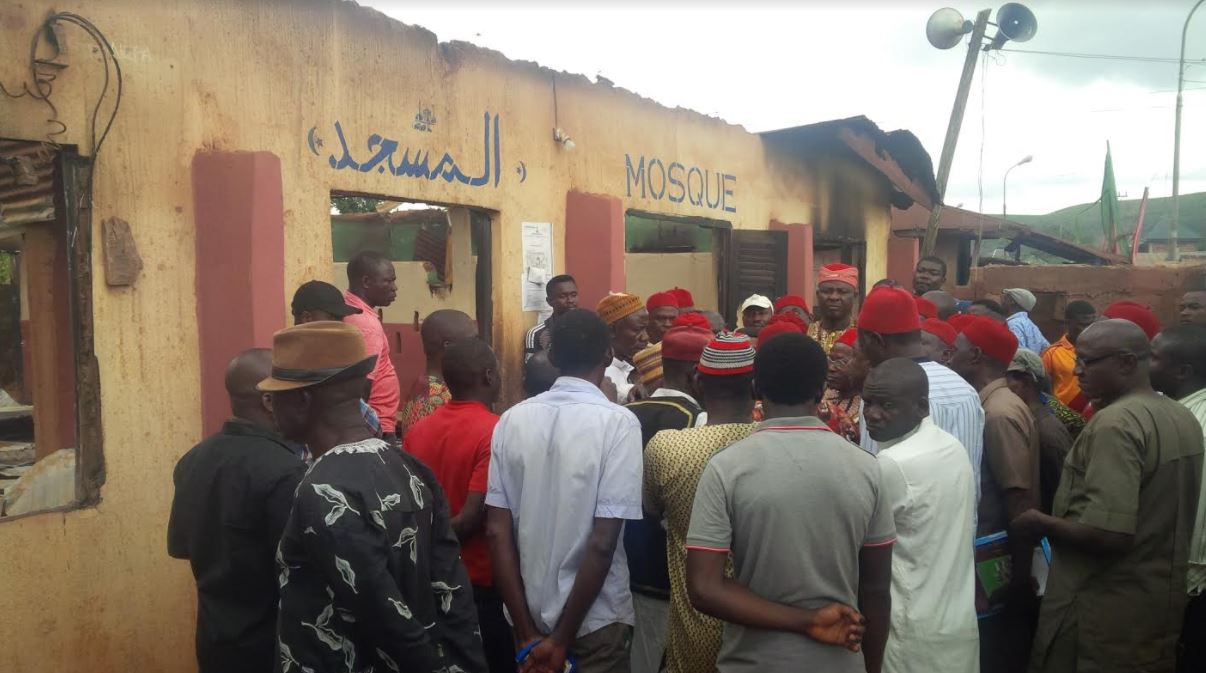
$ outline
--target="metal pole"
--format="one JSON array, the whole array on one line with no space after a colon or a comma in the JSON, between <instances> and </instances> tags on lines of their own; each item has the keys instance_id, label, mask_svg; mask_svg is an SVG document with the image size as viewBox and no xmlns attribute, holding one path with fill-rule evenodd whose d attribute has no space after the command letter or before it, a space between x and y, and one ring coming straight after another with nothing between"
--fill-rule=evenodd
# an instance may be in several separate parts
<instances>
[{"instance_id":1,"label":"metal pole","mask_svg":"<svg viewBox=\"0 0 1206 673\"><path fill-rule=\"evenodd\" d=\"M938 224L943 206L941 201L945 196L945 192L972 79L991 11L986 9L979 12L975 21L956 97L949 122L940 159L936 180L939 202L934 204L927 225L923 247L923 255L933 254L938 232Z\"/></svg>"},{"instance_id":2,"label":"metal pole","mask_svg":"<svg viewBox=\"0 0 1206 673\"><path fill-rule=\"evenodd\" d=\"M1180 260L1178 244L1179 206L1179 177L1181 124L1183 101L1183 90L1186 40L1189 24L1195 12L1206 0L1198 0L1190 11L1183 26L1180 55L1178 67L1178 84L1175 111L1174 151L1172 199L1172 216L1170 224L1170 247L1167 260L1176 262Z\"/></svg>"}]
</instances>

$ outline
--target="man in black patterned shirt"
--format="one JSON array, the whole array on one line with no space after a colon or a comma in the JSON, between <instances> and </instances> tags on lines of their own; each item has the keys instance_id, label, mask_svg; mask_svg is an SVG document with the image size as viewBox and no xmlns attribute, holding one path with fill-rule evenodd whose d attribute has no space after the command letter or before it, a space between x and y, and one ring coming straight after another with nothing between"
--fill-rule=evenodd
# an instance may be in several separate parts
<instances>
[{"instance_id":1,"label":"man in black patterned shirt","mask_svg":"<svg viewBox=\"0 0 1206 673\"><path fill-rule=\"evenodd\" d=\"M459 557L459 545L451 527L447 500L432 473L417 460L390 448L372 434L360 416L358 401L376 357L366 356L363 340L356 328L337 322L316 322L285 329L274 336L272 375L259 384L260 391L272 393L273 409L283 435L307 443L315 461L302 481L278 550L280 601L278 628L280 666L283 673L351 673L365 670L434 673L484 673L486 669L469 579Z\"/></svg>"}]
</instances>

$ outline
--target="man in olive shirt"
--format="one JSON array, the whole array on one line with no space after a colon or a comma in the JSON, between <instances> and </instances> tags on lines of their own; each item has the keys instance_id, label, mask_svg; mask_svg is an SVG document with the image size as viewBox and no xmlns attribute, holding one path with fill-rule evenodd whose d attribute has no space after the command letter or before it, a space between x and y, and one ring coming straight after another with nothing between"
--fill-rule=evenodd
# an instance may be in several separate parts
<instances>
[{"instance_id":1,"label":"man in olive shirt","mask_svg":"<svg viewBox=\"0 0 1206 673\"><path fill-rule=\"evenodd\" d=\"M1047 536L1055 549L1031 660L1031 672L1098 671L1172 671L1186 597L1187 552L1202 477L1203 431L1191 412L1173 400L1155 393L1149 379L1150 344L1144 332L1132 322L1115 319L1093 324L1078 339L1076 373L1083 391L1097 410L1069 453L1051 516L1031 509L1013 521L1010 533L1035 539Z\"/></svg>"}]
</instances>

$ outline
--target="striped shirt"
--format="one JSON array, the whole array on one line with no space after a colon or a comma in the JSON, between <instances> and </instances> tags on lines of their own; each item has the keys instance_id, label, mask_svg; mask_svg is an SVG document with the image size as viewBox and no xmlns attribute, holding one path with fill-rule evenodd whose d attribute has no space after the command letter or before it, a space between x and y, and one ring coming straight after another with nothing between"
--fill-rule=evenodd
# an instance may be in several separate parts
<instances>
[{"instance_id":1,"label":"striped shirt","mask_svg":"<svg viewBox=\"0 0 1206 673\"><path fill-rule=\"evenodd\" d=\"M1050 344L1038 327L1030 318L1027 312L1020 311L1008 317L1006 322L1009 329L1018 339L1019 347L1027 349L1041 355Z\"/></svg>"},{"instance_id":2,"label":"striped shirt","mask_svg":"<svg viewBox=\"0 0 1206 673\"><path fill-rule=\"evenodd\" d=\"M930 417L937 426L953 436L967 449L974 473L976 489L976 503L980 501L980 486L985 418L978 392L960 376L947 367L930 360L926 359L918 361L928 376ZM865 416L860 413L860 446L874 455L878 452L878 443L872 440L866 429Z\"/></svg>"},{"instance_id":3,"label":"striped shirt","mask_svg":"<svg viewBox=\"0 0 1206 673\"><path fill-rule=\"evenodd\" d=\"M547 349L551 335L549 331L549 323L547 320L538 324L526 332L524 343L524 363L536 353Z\"/></svg>"}]
</instances>

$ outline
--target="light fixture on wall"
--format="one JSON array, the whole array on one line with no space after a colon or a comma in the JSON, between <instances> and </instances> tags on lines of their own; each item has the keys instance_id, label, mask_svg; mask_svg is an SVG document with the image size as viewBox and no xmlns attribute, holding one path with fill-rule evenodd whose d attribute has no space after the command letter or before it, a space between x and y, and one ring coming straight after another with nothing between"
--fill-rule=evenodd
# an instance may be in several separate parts
<instances>
[{"instance_id":1,"label":"light fixture on wall","mask_svg":"<svg viewBox=\"0 0 1206 673\"><path fill-rule=\"evenodd\" d=\"M553 135L554 140L563 146L567 150L573 150L576 146L574 142L564 130L560 128L554 128Z\"/></svg>"}]
</instances>

